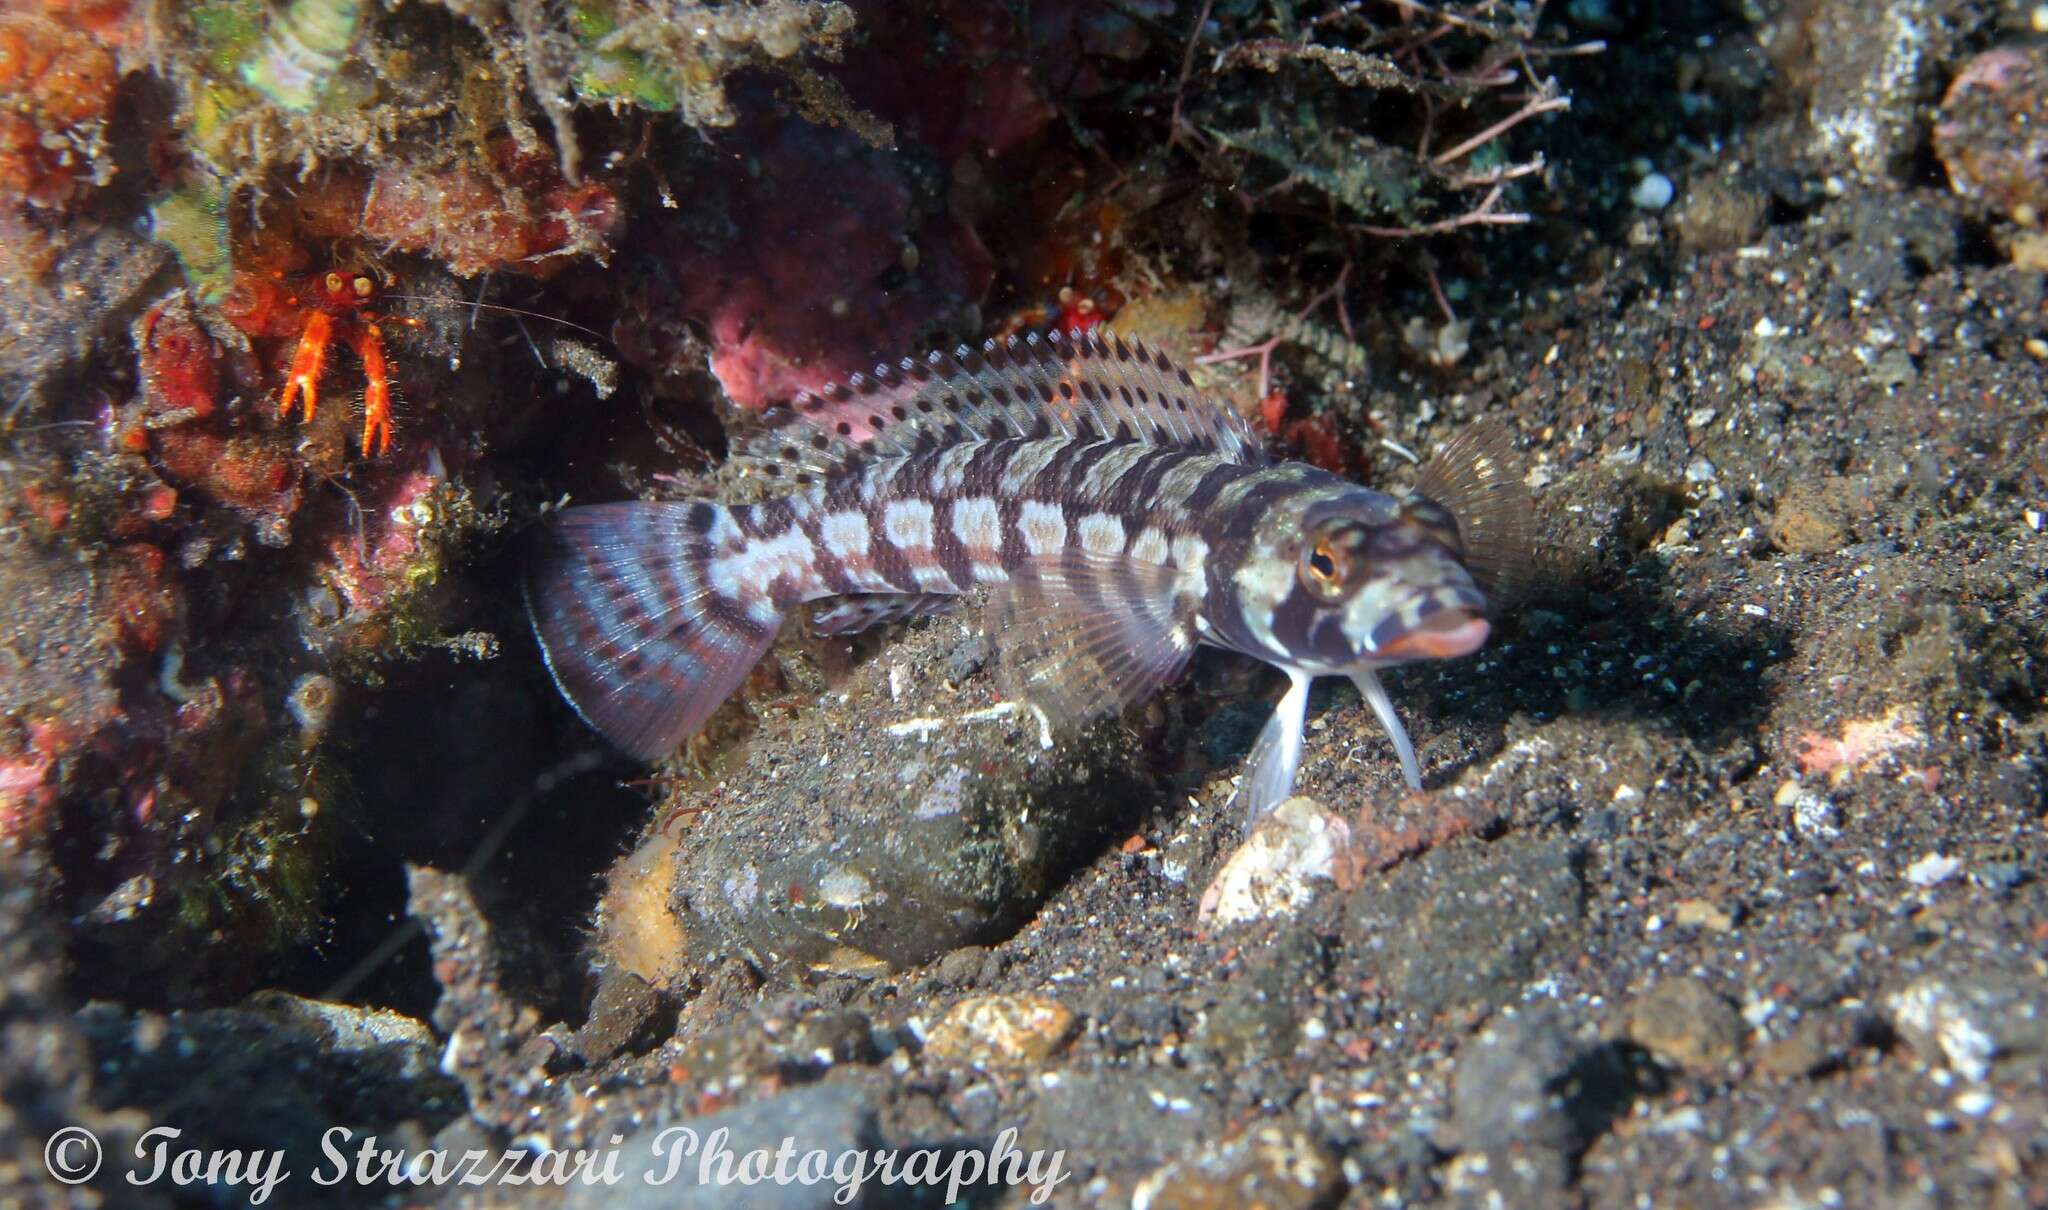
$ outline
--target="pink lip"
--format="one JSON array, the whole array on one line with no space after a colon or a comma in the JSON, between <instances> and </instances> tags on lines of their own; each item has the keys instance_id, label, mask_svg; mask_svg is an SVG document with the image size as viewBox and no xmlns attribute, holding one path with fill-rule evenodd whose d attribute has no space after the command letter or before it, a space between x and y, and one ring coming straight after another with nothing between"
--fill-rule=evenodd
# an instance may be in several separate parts
<instances>
[{"instance_id":1,"label":"pink lip","mask_svg":"<svg viewBox=\"0 0 2048 1210\"><path fill-rule=\"evenodd\" d=\"M1374 655L1379 658L1405 659L1432 658L1443 659L1460 657L1471 653L1483 645L1490 632L1489 623L1477 616L1449 613L1433 619L1384 647Z\"/></svg>"}]
</instances>

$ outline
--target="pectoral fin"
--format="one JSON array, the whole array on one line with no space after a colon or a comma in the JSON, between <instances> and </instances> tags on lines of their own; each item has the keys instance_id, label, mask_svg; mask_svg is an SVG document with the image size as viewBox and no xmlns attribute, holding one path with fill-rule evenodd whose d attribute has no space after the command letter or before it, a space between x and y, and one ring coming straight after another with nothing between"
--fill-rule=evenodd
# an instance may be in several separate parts
<instances>
[{"instance_id":1,"label":"pectoral fin","mask_svg":"<svg viewBox=\"0 0 2048 1210\"><path fill-rule=\"evenodd\" d=\"M1054 557L1027 561L994 593L986 617L987 632L997 643L1004 686L1009 695L1038 709L1055 730L1071 729L1144 700L1179 675L1195 645L1191 609L1175 597L1175 569L1157 564L1071 552Z\"/></svg>"}]
</instances>

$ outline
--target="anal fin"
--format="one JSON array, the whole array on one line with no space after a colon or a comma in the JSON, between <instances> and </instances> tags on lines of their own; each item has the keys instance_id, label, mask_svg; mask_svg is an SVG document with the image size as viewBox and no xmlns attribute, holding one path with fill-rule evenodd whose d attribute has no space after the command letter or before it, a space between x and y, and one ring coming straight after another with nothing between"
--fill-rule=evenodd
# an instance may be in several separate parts
<instances>
[{"instance_id":1,"label":"anal fin","mask_svg":"<svg viewBox=\"0 0 2048 1210\"><path fill-rule=\"evenodd\" d=\"M957 594L923 593L873 593L840 597L813 613L811 621L814 632L820 636L833 637L855 634L878 626L951 612L963 599Z\"/></svg>"}]
</instances>

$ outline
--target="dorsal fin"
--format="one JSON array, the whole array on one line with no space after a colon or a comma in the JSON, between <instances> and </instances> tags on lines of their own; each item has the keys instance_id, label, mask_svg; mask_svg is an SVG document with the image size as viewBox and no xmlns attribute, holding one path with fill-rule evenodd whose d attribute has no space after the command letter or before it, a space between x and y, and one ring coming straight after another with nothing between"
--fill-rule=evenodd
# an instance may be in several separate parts
<instances>
[{"instance_id":1,"label":"dorsal fin","mask_svg":"<svg viewBox=\"0 0 2048 1210\"><path fill-rule=\"evenodd\" d=\"M1264 465L1267 453L1250 425L1225 404L1201 394L1185 371L1156 349L1101 329L1014 337L877 367L870 375L857 374L763 415L768 427L735 456L752 470L800 483L828 476L861 459L913 453L927 443L1028 436L1032 434L1128 438L1214 453L1247 465Z\"/></svg>"}]
</instances>

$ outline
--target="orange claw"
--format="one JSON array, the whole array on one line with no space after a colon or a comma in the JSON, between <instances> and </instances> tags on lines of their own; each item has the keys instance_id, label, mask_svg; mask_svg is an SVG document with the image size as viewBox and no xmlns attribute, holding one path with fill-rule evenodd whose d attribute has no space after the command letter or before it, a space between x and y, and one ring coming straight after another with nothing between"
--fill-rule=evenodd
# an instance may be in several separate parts
<instances>
[{"instance_id":1,"label":"orange claw","mask_svg":"<svg viewBox=\"0 0 2048 1210\"><path fill-rule=\"evenodd\" d=\"M366 382L364 402L365 410L361 447L365 457L371 456L373 451L379 455L388 452L392 436L389 380L380 329L375 323L364 323L360 334L353 343L363 366Z\"/></svg>"},{"instance_id":2,"label":"orange claw","mask_svg":"<svg viewBox=\"0 0 2048 1210\"><path fill-rule=\"evenodd\" d=\"M314 417L317 405L317 387L333 332L333 318L325 313L313 312L308 318L290 364L285 385L280 398L279 413L281 417L290 415L295 396L303 396L305 419L309 421Z\"/></svg>"}]
</instances>

